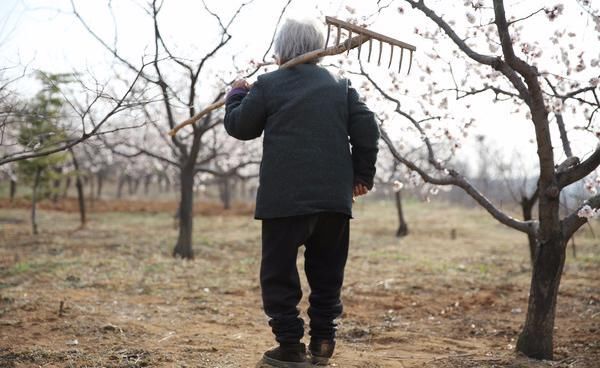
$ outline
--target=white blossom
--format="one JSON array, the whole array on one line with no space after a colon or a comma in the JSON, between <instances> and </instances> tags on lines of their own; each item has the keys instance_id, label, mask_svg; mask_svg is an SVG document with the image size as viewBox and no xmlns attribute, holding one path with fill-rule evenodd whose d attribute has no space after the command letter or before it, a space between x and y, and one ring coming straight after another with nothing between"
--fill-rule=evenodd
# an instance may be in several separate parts
<instances>
[{"instance_id":1,"label":"white blossom","mask_svg":"<svg viewBox=\"0 0 600 368\"><path fill-rule=\"evenodd\" d=\"M598 216L599 212L597 209L593 209L591 206L586 204L578 211L578 216L582 218L590 219L594 217Z\"/></svg>"},{"instance_id":2,"label":"white blossom","mask_svg":"<svg viewBox=\"0 0 600 368\"><path fill-rule=\"evenodd\" d=\"M552 112L553 111L557 113L561 113L562 112L564 107L563 102L562 100L558 98L554 98L551 103Z\"/></svg>"},{"instance_id":3,"label":"white blossom","mask_svg":"<svg viewBox=\"0 0 600 368\"><path fill-rule=\"evenodd\" d=\"M596 181L589 179L585 179L584 184L585 189L592 195L596 195L598 191L598 183L597 179Z\"/></svg>"},{"instance_id":4,"label":"white blossom","mask_svg":"<svg viewBox=\"0 0 600 368\"><path fill-rule=\"evenodd\" d=\"M396 180L393 184L393 188L394 192L398 192L403 189L404 184L401 182Z\"/></svg>"},{"instance_id":5,"label":"white blossom","mask_svg":"<svg viewBox=\"0 0 600 368\"><path fill-rule=\"evenodd\" d=\"M466 14L468 22L472 24L474 24L476 22L476 18L472 13L468 13Z\"/></svg>"}]
</instances>

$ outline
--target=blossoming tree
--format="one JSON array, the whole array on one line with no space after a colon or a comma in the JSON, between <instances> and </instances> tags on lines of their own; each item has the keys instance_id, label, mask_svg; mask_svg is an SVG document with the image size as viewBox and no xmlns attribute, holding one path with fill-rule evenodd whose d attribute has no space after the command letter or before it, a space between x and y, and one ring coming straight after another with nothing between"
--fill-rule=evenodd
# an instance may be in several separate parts
<instances>
[{"instance_id":1,"label":"blossoming tree","mask_svg":"<svg viewBox=\"0 0 600 368\"><path fill-rule=\"evenodd\" d=\"M498 221L535 239L536 246L526 320L517 342L517 350L532 358L551 359L553 355L553 334L557 297L565 259L567 242L588 219L598 213L600 206L600 194L593 194L575 210L561 217L560 196L565 188L589 176L600 164L600 145L595 150L589 145L598 130L597 113L600 109L598 94L598 53L587 51L600 49L600 11L591 7L591 1L577 1L567 9L560 4L549 7L542 3L535 9L533 2L515 3L506 0L464 1L464 10L457 11L465 18L456 17L456 8L438 2L433 8L423 0L405 0L415 11L414 16L422 15L434 27L420 26L415 30L426 44L417 58L421 71L420 80L424 85L416 103L406 105L404 95L410 95L410 91L392 78L377 90L392 105L391 110L409 122L423 146L428 158L427 163L413 161L390 137L386 130L392 127L385 123L382 138L396 159L418 174L426 182L441 186L455 186L461 188ZM452 166L434 143L441 139L431 138L430 120L435 117L438 128L451 121L458 122L459 131L466 129L473 120L469 116L472 100L484 104L490 103L483 99L486 94L492 94L495 103L509 105L508 120L519 116L530 124L537 151L537 188L538 218L529 220L516 219L498 207L466 177ZM578 28L567 22L561 22L561 15L566 11L589 20ZM581 29L595 30L582 41L576 34ZM450 128L441 128L450 142L456 134ZM572 146L569 134L587 145ZM463 103L461 116L452 116L459 103ZM540 32L532 32L530 27L542 27L544 37L540 38ZM457 138L455 145L449 144L450 152L461 147ZM438 77L443 74L448 75L448 87ZM595 181L588 179L587 186L595 189ZM562 143L558 151L554 147L556 139ZM508 6L514 15L506 13ZM584 133L592 133L582 139Z\"/></svg>"}]
</instances>

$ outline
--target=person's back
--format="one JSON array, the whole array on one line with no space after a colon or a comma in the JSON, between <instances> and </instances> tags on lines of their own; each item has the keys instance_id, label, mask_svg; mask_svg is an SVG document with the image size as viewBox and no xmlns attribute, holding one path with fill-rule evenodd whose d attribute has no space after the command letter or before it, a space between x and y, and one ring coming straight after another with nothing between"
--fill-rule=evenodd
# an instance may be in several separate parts
<instances>
[{"instance_id":1,"label":"person's back","mask_svg":"<svg viewBox=\"0 0 600 368\"><path fill-rule=\"evenodd\" d=\"M235 112L227 114L225 123L230 134L241 139L251 139L257 137L264 130L262 161L256 211L256 218L263 219L331 211L351 215L353 185L356 178L370 189L374 167L360 164L364 160L374 161L377 151L377 129L372 127L373 115L358 99L358 95L345 79L338 79L327 70L314 64L301 64L289 69L282 69L260 76L247 97L249 104L262 107L238 111L246 118L246 123L257 122L253 131L238 132L234 120L239 117ZM353 141L355 167L349 143L349 135Z\"/></svg>"},{"instance_id":2,"label":"person's back","mask_svg":"<svg viewBox=\"0 0 600 368\"><path fill-rule=\"evenodd\" d=\"M313 64L302 64L290 69L281 69L260 77L255 86L260 88L262 102L265 106L266 117L263 142L263 158L260 175L260 184L257 200L256 217L261 219L329 211L337 211L351 215L351 209L353 174L351 154L348 139L348 87L346 81L335 78L329 71Z\"/></svg>"},{"instance_id":3,"label":"person's back","mask_svg":"<svg viewBox=\"0 0 600 368\"><path fill-rule=\"evenodd\" d=\"M373 115L346 80L337 78L325 69L310 63L265 74L259 77L251 88L245 81L237 81L227 96L224 124L229 135L242 140L254 139L264 134L262 159L255 217L262 220L262 256L260 276L263 305L273 332L280 346L264 353L263 362L278 367L302 367L306 364L304 344L300 343L305 330L297 308L302 295L296 263L298 248L305 245L305 270L311 290L308 313L310 320L310 352L314 363L325 364L333 353L335 342L335 319L343 312L340 295L349 242L349 220L352 215L352 196L365 194L372 188L378 147L379 131ZM280 64L297 55L323 46L323 38L314 25L288 21L280 31L275 45Z\"/></svg>"}]
</instances>

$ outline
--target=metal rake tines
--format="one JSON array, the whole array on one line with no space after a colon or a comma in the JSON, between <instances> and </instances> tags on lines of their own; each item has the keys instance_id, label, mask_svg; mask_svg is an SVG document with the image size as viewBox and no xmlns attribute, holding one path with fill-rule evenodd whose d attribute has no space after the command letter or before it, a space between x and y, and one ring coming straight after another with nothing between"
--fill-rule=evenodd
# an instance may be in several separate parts
<instances>
[{"instance_id":1,"label":"metal rake tines","mask_svg":"<svg viewBox=\"0 0 600 368\"><path fill-rule=\"evenodd\" d=\"M331 34L331 29L335 27L337 31L335 41L335 45L339 44L341 39L342 29L348 31L349 35L348 39L352 38L353 34L366 37L369 39L368 62L371 59L373 39L379 41L378 65L381 65L381 60L383 48L383 44L386 43L390 45L390 59L388 65L389 69L391 66L394 53L394 46L400 47L400 55L398 71L399 73L401 71L402 63L405 49L410 51L410 57L407 75L410 71L412 66L413 52L416 51L416 47L407 43L401 41L347 22L331 17L327 16L326 21L328 30L324 48L327 48ZM362 44L359 44L358 49L358 57L360 60L361 52L361 48ZM348 49L349 54L350 49Z\"/></svg>"}]
</instances>

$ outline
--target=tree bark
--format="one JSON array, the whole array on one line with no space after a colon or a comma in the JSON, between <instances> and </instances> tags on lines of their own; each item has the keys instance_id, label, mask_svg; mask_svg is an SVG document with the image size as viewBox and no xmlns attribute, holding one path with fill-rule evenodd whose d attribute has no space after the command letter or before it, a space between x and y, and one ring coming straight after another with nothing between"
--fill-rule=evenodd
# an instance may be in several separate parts
<instances>
[{"instance_id":1,"label":"tree bark","mask_svg":"<svg viewBox=\"0 0 600 368\"><path fill-rule=\"evenodd\" d=\"M136 177L134 181L133 179L133 185L134 186L130 187L130 195L137 195L139 189L140 181L141 183L141 179L140 177Z\"/></svg>"},{"instance_id":2,"label":"tree bark","mask_svg":"<svg viewBox=\"0 0 600 368\"><path fill-rule=\"evenodd\" d=\"M146 174L144 178L144 195L147 196L148 196L150 188L150 186L152 182L152 174Z\"/></svg>"},{"instance_id":3,"label":"tree bark","mask_svg":"<svg viewBox=\"0 0 600 368\"><path fill-rule=\"evenodd\" d=\"M105 178L105 174L102 170L98 172L96 176L97 182L96 198L99 199L101 198L103 189L103 183Z\"/></svg>"},{"instance_id":4,"label":"tree bark","mask_svg":"<svg viewBox=\"0 0 600 368\"><path fill-rule=\"evenodd\" d=\"M93 174L89 174L91 175L88 175L90 188L89 194L89 198L90 208L92 208L94 207L95 199L95 193L96 195L95 186L95 179Z\"/></svg>"},{"instance_id":5,"label":"tree bark","mask_svg":"<svg viewBox=\"0 0 600 368\"><path fill-rule=\"evenodd\" d=\"M52 200L53 204L58 202L60 189L61 183L61 179L54 179L53 182L52 196ZM62 169L60 168L54 168L54 172L58 175L62 174Z\"/></svg>"},{"instance_id":6,"label":"tree bark","mask_svg":"<svg viewBox=\"0 0 600 368\"><path fill-rule=\"evenodd\" d=\"M533 220L533 208L537 198L537 192L530 198L523 196L520 203L522 209L523 219L524 221L528 221ZM534 264L535 257L537 245L537 238L532 234L528 232L527 236L529 248L531 265L533 266Z\"/></svg>"},{"instance_id":7,"label":"tree bark","mask_svg":"<svg viewBox=\"0 0 600 368\"><path fill-rule=\"evenodd\" d=\"M558 235L547 242L541 243L534 263L528 308L525 324L517 342L517 350L532 358L539 359L553 359L553 339L556 305L559 287L565 259L565 252L566 242Z\"/></svg>"},{"instance_id":8,"label":"tree bark","mask_svg":"<svg viewBox=\"0 0 600 368\"><path fill-rule=\"evenodd\" d=\"M34 180L32 194L32 204L31 213L32 231L34 235L38 235L37 217L36 210L38 193L38 189L40 181L42 169L41 168L37 168Z\"/></svg>"},{"instance_id":9,"label":"tree bark","mask_svg":"<svg viewBox=\"0 0 600 368\"><path fill-rule=\"evenodd\" d=\"M164 174L159 174L157 178L157 183L158 189L160 193L166 193L170 192L170 180L168 176L168 175Z\"/></svg>"},{"instance_id":10,"label":"tree bark","mask_svg":"<svg viewBox=\"0 0 600 368\"><path fill-rule=\"evenodd\" d=\"M126 180L126 176L124 175L122 175L119 177L117 189L117 193L116 195L118 199L122 198L123 190Z\"/></svg>"},{"instance_id":11,"label":"tree bark","mask_svg":"<svg viewBox=\"0 0 600 368\"><path fill-rule=\"evenodd\" d=\"M63 189L62 198L62 199L66 199L68 195L68 192L70 188L71 184L71 177L69 176L67 176L65 181L65 185Z\"/></svg>"},{"instance_id":12,"label":"tree bark","mask_svg":"<svg viewBox=\"0 0 600 368\"><path fill-rule=\"evenodd\" d=\"M525 324L517 342L517 350L532 358L552 360L553 356L553 331L555 319L555 312L559 286L562 274L565 257L565 240L562 234L559 213L559 202L560 194L554 170L554 160L546 108L540 94L533 94L533 104L531 109L536 131L540 169L538 205L539 228L537 234L538 247L533 264L533 268L527 315ZM534 83L529 80L530 90Z\"/></svg>"},{"instance_id":13,"label":"tree bark","mask_svg":"<svg viewBox=\"0 0 600 368\"><path fill-rule=\"evenodd\" d=\"M396 233L396 237L403 237L408 235L408 227L403 214L402 200L401 195L401 191L397 191L396 193L395 191L395 198L397 213L398 214L399 226Z\"/></svg>"},{"instance_id":14,"label":"tree bark","mask_svg":"<svg viewBox=\"0 0 600 368\"><path fill-rule=\"evenodd\" d=\"M10 202L13 203L16 195L17 187L17 181L11 178L10 181Z\"/></svg>"},{"instance_id":15,"label":"tree bark","mask_svg":"<svg viewBox=\"0 0 600 368\"><path fill-rule=\"evenodd\" d=\"M573 155L570 143L566 129L563 116L561 113L557 113L556 115L555 113L556 118L556 122L558 126L561 140L563 145L563 149L567 158L573 156Z\"/></svg>"},{"instance_id":16,"label":"tree bark","mask_svg":"<svg viewBox=\"0 0 600 368\"><path fill-rule=\"evenodd\" d=\"M220 196L223 206L224 210L229 210L231 207L231 180L229 177L225 176L226 177L221 178L219 184Z\"/></svg>"},{"instance_id":17,"label":"tree bark","mask_svg":"<svg viewBox=\"0 0 600 368\"><path fill-rule=\"evenodd\" d=\"M73 164L75 169L76 187L78 196L78 200L79 210L80 216L81 228L85 227L87 222L86 215L85 198L82 179L81 181L80 168L79 163L73 150L74 149L69 149L72 159Z\"/></svg>"},{"instance_id":18,"label":"tree bark","mask_svg":"<svg viewBox=\"0 0 600 368\"><path fill-rule=\"evenodd\" d=\"M193 213L194 183L194 168L193 163L183 167L180 172L180 191L179 220L179 232L177 242L172 256L188 259L192 259L194 256L192 248Z\"/></svg>"},{"instance_id":19,"label":"tree bark","mask_svg":"<svg viewBox=\"0 0 600 368\"><path fill-rule=\"evenodd\" d=\"M128 174L126 178L128 189L128 193L130 196L134 194L134 188L133 184L134 184L131 176L129 175Z\"/></svg>"}]
</instances>

